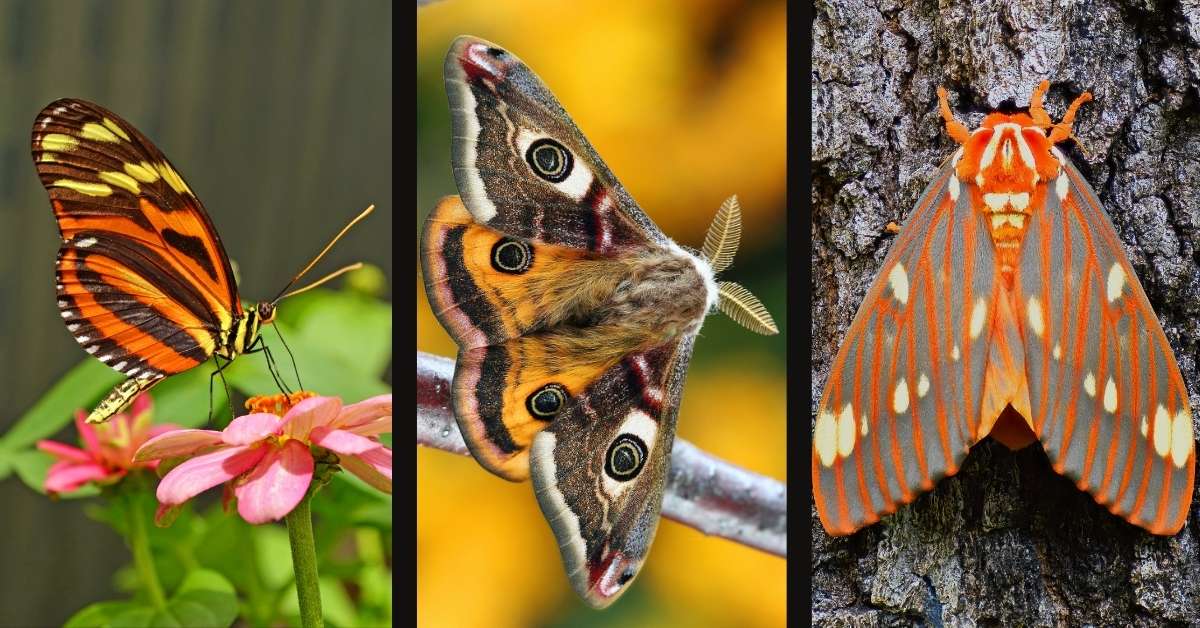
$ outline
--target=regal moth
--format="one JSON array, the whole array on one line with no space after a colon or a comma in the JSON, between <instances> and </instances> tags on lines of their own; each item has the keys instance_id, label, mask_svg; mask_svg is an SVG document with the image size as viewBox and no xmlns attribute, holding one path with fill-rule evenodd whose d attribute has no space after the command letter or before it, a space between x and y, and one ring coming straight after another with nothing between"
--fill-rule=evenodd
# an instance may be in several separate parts
<instances>
[{"instance_id":1,"label":"regal moth","mask_svg":"<svg viewBox=\"0 0 1200 628\"><path fill-rule=\"evenodd\" d=\"M1054 468L1118 516L1157 535L1176 534L1187 519L1193 488L1195 458L1192 416L1185 386L1171 348L1096 193L1055 145L1071 137L1075 113L1091 96L1086 91L1073 101L1060 122L1053 122L1041 103L1049 83L1044 80L1032 93L1028 113L991 113L972 131L953 117L944 88L937 91L947 134L960 146L941 166L907 218L852 323L832 365L814 422L812 464L814 501L824 529L832 535L847 535L877 521L957 472L970 447L989 435L1014 450L1040 441Z\"/></svg>"}]
</instances>

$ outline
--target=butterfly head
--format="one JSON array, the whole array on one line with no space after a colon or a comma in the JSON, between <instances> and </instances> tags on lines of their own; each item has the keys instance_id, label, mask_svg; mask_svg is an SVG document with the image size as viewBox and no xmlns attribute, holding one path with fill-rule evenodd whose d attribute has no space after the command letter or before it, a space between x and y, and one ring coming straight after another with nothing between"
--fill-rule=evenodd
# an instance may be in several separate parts
<instances>
[{"instance_id":1,"label":"butterfly head","mask_svg":"<svg viewBox=\"0 0 1200 628\"><path fill-rule=\"evenodd\" d=\"M722 203L708 231L700 256L710 266L713 276L731 266L739 244L741 232L740 204L735 194ZM716 307L736 322L754 332L766 335L778 334L778 330L770 314L756 297L744 287L734 282L723 281L716 283Z\"/></svg>"},{"instance_id":2,"label":"butterfly head","mask_svg":"<svg viewBox=\"0 0 1200 628\"><path fill-rule=\"evenodd\" d=\"M260 325L264 325L273 323L276 312L276 305L272 302L261 302L256 305L254 310L259 320Z\"/></svg>"}]
</instances>

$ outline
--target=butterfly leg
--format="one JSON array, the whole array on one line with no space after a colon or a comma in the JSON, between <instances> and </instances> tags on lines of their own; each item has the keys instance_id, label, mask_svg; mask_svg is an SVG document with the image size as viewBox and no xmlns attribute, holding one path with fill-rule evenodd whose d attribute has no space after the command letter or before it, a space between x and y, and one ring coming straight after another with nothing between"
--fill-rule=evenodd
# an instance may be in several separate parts
<instances>
[{"instance_id":1,"label":"butterfly leg","mask_svg":"<svg viewBox=\"0 0 1200 628\"><path fill-rule=\"evenodd\" d=\"M235 411L232 404L232 397L231 392L222 372L227 367L232 364L232 360L228 360L222 365L219 358L214 352L213 357L214 362L217 366L210 376L209 395L209 405L208 418L211 423L213 416L213 406L212 402L213 386L214 379L219 375L225 388L231 413L231 419L233 418Z\"/></svg>"},{"instance_id":2,"label":"butterfly leg","mask_svg":"<svg viewBox=\"0 0 1200 628\"><path fill-rule=\"evenodd\" d=\"M262 340L260 335L242 354L249 354L262 352L265 356L270 374L275 382L280 391L286 395L290 395L293 393L282 379L281 375L277 371L277 366L272 354L269 349Z\"/></svg>"}]
</instances>

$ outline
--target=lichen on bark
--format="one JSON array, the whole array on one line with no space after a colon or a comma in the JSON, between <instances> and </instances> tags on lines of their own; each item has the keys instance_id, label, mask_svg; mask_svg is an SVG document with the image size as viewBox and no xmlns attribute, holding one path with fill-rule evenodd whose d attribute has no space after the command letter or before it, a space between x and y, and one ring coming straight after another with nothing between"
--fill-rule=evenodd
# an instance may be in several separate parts
<instances>
[{"instance_id":1,"label":"lichen on bark","mask_svg":"<svg viewBox=\"0 0 1200 628\"><path fill-rule=\"evenodd\" d=\"M936 86L946 86L954 113L971 128L1002 103L1026 107L1033 87L1044 78L1052 81L1045 107L1056 120L1079 92L1090 90L1095 99L1082 108L1075 125L1079 145L1062 145L1098 193L1172 346L1195 408L1200 407L1200 122L1200 5L1196 1L970 2L823 0L815 4L812 59L812 409L814 413L839 344L894 238L884 227L902 221L953 145L936 109ZM829 538L812 509L812 618L818 625L1200 625L1200 511L1194 502L1188 524L1176 537L1154 537L1114 516L1052 469L1040 445L1013 453L988 438L973 449L959 473L884 521L847 538Z\"/></svg>"}]
</instances>

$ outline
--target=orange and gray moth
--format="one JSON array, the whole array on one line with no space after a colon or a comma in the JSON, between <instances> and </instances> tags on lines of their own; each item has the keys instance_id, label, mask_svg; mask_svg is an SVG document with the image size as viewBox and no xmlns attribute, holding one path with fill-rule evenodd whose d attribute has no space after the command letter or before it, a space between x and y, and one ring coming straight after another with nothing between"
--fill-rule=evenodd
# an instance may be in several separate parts
<instances>
[{"instance_id":1,"label":"orange and gray moth","mask_svg":"<svg viewBox=\"0 0 1200 628\"><path fill-rule=\"evenodd\" d=\"M1175 534L1186 520L1192 495L1195 458L1192 418L1187 391L1166 338L1095 192L1055 145L1070 137L1074 114L1091 96L1084 92L1070 106L1061 122L1054 123L1041 105L1048 81L1032 92L1028 113L991 113L972 131L953 118L943 89L938 92L948 135L960 146L942 166L909 215L849 329L832 366L814 425L812 463L814 501L824 528L833 535L850 534L911 501L943 477L956 473L970 446L990 435L1015 450L1039 440L1055 469L1115 514L1155 534Z\"/></svg>"},{"instance_id":2,"label":"orange and gray moth","mask_svg":"<svg viewBox=\"0 0 1200 628\"><path fill-rule=\"evenodd\" d=\"M624 592L643 564L656 530L669 464L679 400L694 339L707 313L716 308L755 331L775 333L771 317L754 296L736 283L715 281L715 275L731 263L740 235L740 211L734 197L722 205L701 251L686 250L665 236L624 190L540 79L513 54L482 40L460 36L448 52L443 73L452 115L452 165L460 196L445 197L429 215L422 234L421 258L426 292L437 318L459 345L452 396L457 423L474 458L489 471L514 482L532 478L536 497L557 539L569 580L580 596L595 607L605 607Z\"/></svg>"}]
</instances>

